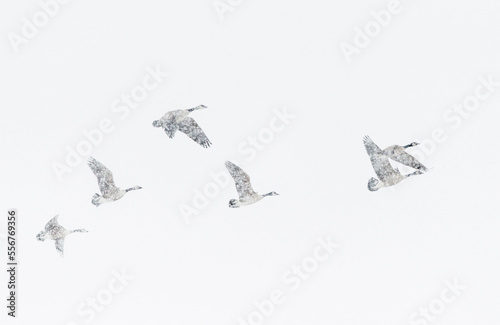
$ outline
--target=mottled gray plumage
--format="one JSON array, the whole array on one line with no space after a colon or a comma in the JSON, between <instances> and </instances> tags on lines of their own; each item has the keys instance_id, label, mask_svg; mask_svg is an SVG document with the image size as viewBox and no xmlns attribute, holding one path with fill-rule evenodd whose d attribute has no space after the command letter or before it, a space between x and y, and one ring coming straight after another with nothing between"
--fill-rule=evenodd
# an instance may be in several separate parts
<instances>
[{"instance_id":1,"label":"mottled gray plumage","mask_svg":"<svg viewBox=\"0 0 500 325\"><path fill-rule=\"evenodd\" d=\"M395 145L387 148L383 150L383 154L389 158L395 161L412 168L426 172L428 169L414 157L409 154L404 149L419 145L418 143L414 142L404 147L403 146Z\"/></svg>"},{"instance_id":2,"label":"mottled gray plumage","mask_svg":"<svg viewBox=\"0 0 500 325\"><path fill-rule=\"evenodd\" d=\"M79 232L89 232L84 229L71 230L71 231L65 229L65 228L58 224L58 215L57 215L49 221L45 226L45 230L40 232L37 236L37 240L41 241L45 241L46 239L55 240L55 245L56 249L63 258L64 255L64 240L67 235L72 233Z\"/></svg>"},{"instance_id":3,"label":"mottled gray plumage","mask_svg":"<svg viewBox=\"0 0 500 325\"><path fill-rule=\"evenodd\" d=\"M96 177L97 177L98 183L99 188L102 195L108 197L112 196L118 189L115 184L112 172L105 166L94 158L90 157L88 160L88 165L93 172Z\"/></svg>"},{"instance_id":4,"label":"mottled gray plumage","mask_svg":"<svg viewBox=\"0 0 500 325\"><path fill-rule=\"evenodd\" d=\"M101 163L91 156L88 161L88 165L93 172L96 177L97 177L99 189L100 189L101 195L95 193L92 199L92 203L97 207L103 203L115 201L123 197L128 191L140 189L143 187L137 186L123 190L119 188L115 185L112 172L106 167Z\"/></svg>"},{"instance_id":5,"label":"mottled gray plumage","mask_svg":"<svg viewBox=\"0 0 500 325\"><path fill-rule=\"evenodd\" d=\"M423 174L422 170L427 172L427 168L412 156L408 154L404 151L404 148L410 147L418 145L416 142L404 147L398 146L392 146L382 151L368 136L365 136L363 140L366 150L369 156L374 170L379 179L371 178L368 184L368 189L371 191L375 191L383 187L392 186L411 176ZM410 167L417 169L416 172L403 176L397 168L393 168L388 159L390 158Z\"/></svg>"},{"instance_id":6,"label":"mottled gray plumage","mask_svg":"<svg viewBox=\"0 0 500 325\"><path fill-rule=\"evenodd\" d=\"M208 107L201 105L190 109L176 110L168 112L159 120L153 121L153 127L162 127L169 138L173 138L177 130L178 130L184 133L193 140L202 146L206 148L210 147L211 143L210 141L204 132L194 119L188 116L189 113L199 109L203 109Z\"/></svg>"},{"instance_id":7,"label":"mottled gray plumage","mask_svg":"<svg viewBox=\"0 0 500 325\"><path fill-rule=\"evenodd\" d=\"M230 174L234 180L237 191L240 198L250 197L257 194L252 188L249 175L238 166L233 163L229 161L226 161L225 165Z\"/></svg>"},{"instance_id":8,"label":"mottled gray plumage","mask_svg":"<svg viewBox=\"0 0 500 325\"><path fill-rule=\"evenodd\" d=\"M255 203L259 201L264 197L268 196L272 196L279 195L275 192L271 192L263 195L260 195L254 191L251 184L249 175L240 168L240 167L229 161L225 161L225 165L233 179L239 196L239 200L233 199L229 201L229 207L235 208L243 205L247 205Z\"/></svg>"}]
</instances>

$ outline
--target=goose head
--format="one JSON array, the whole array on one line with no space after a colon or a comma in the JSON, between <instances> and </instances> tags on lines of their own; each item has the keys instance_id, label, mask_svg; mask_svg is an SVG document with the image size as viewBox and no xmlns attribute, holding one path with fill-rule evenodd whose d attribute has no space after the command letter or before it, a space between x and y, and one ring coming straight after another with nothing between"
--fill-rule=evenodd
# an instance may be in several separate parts
<instances>
[{"instance_id":1,"label":"goose head","mask_svg":"<svg viewBox=\"0 0 500 325\"><path fill-rule=\"evenodd\" d=\"M229 202L229 207L232 208L239 208L241 206L239 201L235 199L231 199Z\"/></svg>"},{"instance_id":2,"label":"goose head","mask_svg":"<svg viewBox=\"0 0 500 325\"><path fill-rule=\"evenodd\" d=\"M379 186L380 181L375 178L371 177L368 183L368 189L371 191L377 191L379 190Z\"/></svg>"},{"instance_id":3,"label":"goose head","mask_svg":"<svg viewBox=\"0 0 500 325\"><path fill-rule=\"evenodd\" d=\"M126 188L125 192L128 192L132 190L137 190L142 189L142 187L138 185L135 186L127 189Z\"/></svg>"},{"instance_id":4,"label":"goose head","mask_svg":"<svg viewBox=\"0 0 500 325\"><path fill-rule=\"evenodd\" d=\"M402 147L405 148L405 149L410 147L414 147L419 145L421 144L417 142L413 142L408 145Z\"/></svg>"}]
</instances>

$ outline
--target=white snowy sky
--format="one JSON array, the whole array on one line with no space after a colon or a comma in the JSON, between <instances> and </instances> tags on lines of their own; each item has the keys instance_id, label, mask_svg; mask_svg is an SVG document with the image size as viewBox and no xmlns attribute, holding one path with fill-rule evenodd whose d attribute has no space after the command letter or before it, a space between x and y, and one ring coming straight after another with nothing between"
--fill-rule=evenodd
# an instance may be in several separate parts
<instances>
[{"instance_id":1,"label":"white snowy sky","mask_svg":"<svg viewBox=\"0 0 500 325\"><path fill-rule=\"evenodd\" d=\"M357 27L375 26L372 13L395 5L392 0L220 1L233 9L219 15L211 0L157 1L68 1L26 42L13 47L10 38L28 32L24 18L43 17L39 1L2 1L0 13L0 215L0 233L5 233L7 209L19 209L18 319L7 318L3 300L0 319L7 324L139 324L203 325L404 324L492 324L498 322L500 255L499 218L498 214L500 85L500 2L491 0L457 1L401 0L389 23L348 61L340 46L353 45ZM423 146L411 150L433 171L375 193L367 191L367 180L375 175L361 140L367 134L381 147L418 141ZM83 133L109 121L112 129L89 153L112 170L118 187L143 186L119 201L95 208L90 201L98 189L96 179L85 163L87 156L59 180L53 169L54 163L66 164L67 147L74 149L86 139ZM250 174L255 191L280 193L251 206L229 210L227 201L238 196L232 182L218 188L206 206L187 218L179 209L192 204L196 192L214 185L211 173L228 176L223 163L230 159ZM206 150L179 132L173 140L150 124L169 110L193 107L202 103L209 108L192 114L214 145ZM66 229L86 228L90 233L67 236L64 260L57 255L53 241L37 242L35 236L55 214ZM329 238L340 246L296 287L290 283L293 266L312 261L322 239ZM126 117L120 98L141 86L149 68L168 73ZM276 289L283 293L282 302L259 320L255 304L271 298ZM441 293L455 280L467 287L450 302L443 302ZM108 298L104 307L92 318L88 301ZM478 93L482 98L473 112L453 107L473 100ZM248 137L269 136L273 139L253 150ZM134 279L122 288L113 272L124 271ZM275 115L285 109L292 116L284 127ZM7 272L1 272L0 297L6 297ZM6 253L5 238L0 236L0 257L4 264ZM494 80L489 92L482 84L488 79ZM119 291L108 296L110 282ZM427 321L418 309L430 309ZM439 133L440 144L430 138Z\"/></svg>"}]
</instances>

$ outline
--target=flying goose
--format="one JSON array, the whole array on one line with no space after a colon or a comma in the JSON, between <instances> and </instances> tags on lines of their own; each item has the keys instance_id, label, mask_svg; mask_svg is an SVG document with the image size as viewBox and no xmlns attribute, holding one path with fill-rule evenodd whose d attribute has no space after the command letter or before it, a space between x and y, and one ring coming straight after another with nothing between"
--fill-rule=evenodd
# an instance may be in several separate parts
<instances>
[{"instance_id":1,"label":"flying goose","mask_svg":"<svg viewBox=\"0 0 500 325\"><path fill-rule=\"evenodd\" d=\"M88 165L93 172L97 178L100 191L102 195L95 193L92 199L92 203L97 207L103 203L110 202L118 200L124 196L128 192L132 190L137 190L143 188L140 186L136 186L123 190L117 187L114 182L112 172L101 163L92 157L90 157L88 161Z\"/></svg>"},{"instance_id":2,"label":"flying goose","mask_svg":"<svg viewBox=\"0 0 500 325\"><path fill-rule=\"evenodd\" d=\"M275 196L280 194L275 192L271 192L266 194L260 195L255 192L252 188L250 181L250 177L242 169L231 162L226 160L225 165L235 182L236 188L239 196L239 200L235 199L231 199L229 202L229 207L233 208L237 208L241 206L248 205L255 203L259 201L263 198L269 196Z\"/></svg>"},{"instance_id":3,"label":"flying goose","mask_svg":"<svg viewBox=\"0 0 500 325\"><path fill-rule=\"evenodd\" d=\"M206 135L193 118L189 117L188 118L188 114L196 110L207 108L208 107L204 105L200 105L190 109L185 109L170 111L165 114L160 120L153 121L153 127L163 127L165 132L169 138L173 138L177 130L178 130L184 133L196 142L206 148L210 147L211 143Z\"/></svg>"},{"instance_id":4,"label":"flying goose","mask_svg":"<svg viewBox=\"0 0 500 325\"><path fill-rule=\"evenodd\" d=\"M55 246L61 257L65 256L64 255L64 240L67 235L73 233L78 232L85 233L89 231L83 229L71 230L66 230L65 228L58 224L58 215L57 215L49 221L45 226L45 230L40 232L37 236L37 241L44 241L47 239L55 240Z\"/></svg>"},{"instance_id":5,"label":"flying goose","mask_svg":"<svg viewBox=\"0 0 500 325\"><path fill-rule=\"evenodd\" d=\"M412 156L405 152L404 149L418 145L418 143L413 142L412 144L405 146L392 146L382 151L368 136L365 136L363 140L366 150L370 158L373 167L379 179L371 178L368 183L368 189L371 191L376 191L381 188L395 185L407 178L415 175L419 175L428 170L427 168ZM389 162L389 158L408 166L417 169L413 174L402 175L397 168L393 168Z\"/></svg>"}]
</instances>

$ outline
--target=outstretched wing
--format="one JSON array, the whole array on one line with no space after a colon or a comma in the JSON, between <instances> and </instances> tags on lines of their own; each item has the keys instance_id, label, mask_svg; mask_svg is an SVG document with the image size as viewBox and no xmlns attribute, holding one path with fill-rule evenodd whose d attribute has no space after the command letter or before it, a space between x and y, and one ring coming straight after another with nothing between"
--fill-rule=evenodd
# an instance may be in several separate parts
<instances>
[{"instance_id":1,"label":"outstretched wing","mask_svg":"<svg viewBox=\"0 0 500 325\"><path fill-rule=\"evenodd\" d=\"M403 150L402 152L398 152L398 153L391 156L389 157L392 159L400 163L418 170L427 171L428 169L414 157Z\"/></svg>"},{"instance_id":2,"label":"outstretched wing","mask_svg":"<svg viewBox=\"0 0 500 325\"><path fill-rule=\"evenodd\" d=\"M178 124L178 130L184 133L199 144L206 148L210 147L211 143L206 135L193 118L187 117Z\"/></svg>"},{"instance_id":3,"label":"outstretched wing","mask_svg":"<svg viewBox=\"0 0 500 325\"><path fill-rule=\"evenodd\" d=\"M173 138L177 130L178 126L178 125L172 122L168 122L163 124L164 131L167 135L169 138Z\"/></svg>"},{"instance_id":4,"label":"outstretched wing","mask_svg":"<svg viewBox=\"0 0 500 325\"><path fill-rule=\"evenodd\" d=\"M57 215L51 219L46 225L45 228L45 232L49 233L50 232L58 226L59 226L58 221L58 219L59 215Z\"/></svg>"},{"instance_id":5,"label":"outstretched wing","mask_svg":"<svg viewBox=\"0 0 500 325\"><path fill-rule=\"evenodd\" d=\"M58 238L60 239L55 240L55 245L56 249L62 258L63 256L64 258L64 237L62 238Z\"/></svg>"},{"instance_id":6,"label":"outstretched wing","mask_svg":"<svg viewBox=\"0 0 500 325\"><path fill-rule=\"evenodd\" d=\"M367 152L370 157L374 154L378 154L382 153L382 150L373 142L369 136L365 136L363 139L364 144Z\"/></svg>"},{"instance_id":7,"label":"outstretched wing","mask_svg":"<svg viewBox=\"0 0 500 325\"><path fill-rule=\"evenodd\" d=\"M382 150L366 135L363 140L366 150L369 156L374 170L376 174L382 182L384 182L391 177L396 176L400 174L398 170L394 169L391 165L387 157L382 154Z\"/></svg>"},{"instance_id":8,"label":"outstretched wing","mask_svg":"<svg viewBox=\"0 0 500 325\"><path fill-rule=\"evenodd\" d=\"M92 157L90 157L88 161L88 165L93 172L97 178L99 187L102 195L106 197L110 196L111 194L118 190L114 182L112 172L101 163Z\"/></svg>"},{"instance_id":9,"label":"outstretched wing","mask_svg":"<svg viewBox=\"0 0 500 325\"><path fill-rule=\"evenodd\" d=\"M245 173L242 169L231 162L230 161L226 161L225 165L233 179L234 179L236 188L240 199L250 196L256 195L251 185L250 178L247 173Z\"/></svg>"}]
</instances>

